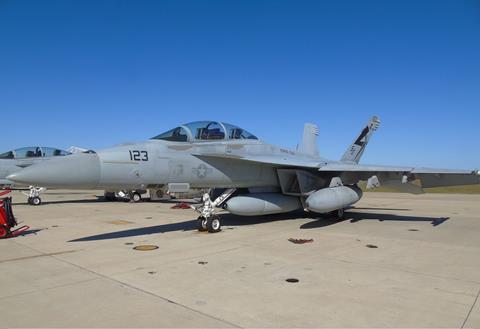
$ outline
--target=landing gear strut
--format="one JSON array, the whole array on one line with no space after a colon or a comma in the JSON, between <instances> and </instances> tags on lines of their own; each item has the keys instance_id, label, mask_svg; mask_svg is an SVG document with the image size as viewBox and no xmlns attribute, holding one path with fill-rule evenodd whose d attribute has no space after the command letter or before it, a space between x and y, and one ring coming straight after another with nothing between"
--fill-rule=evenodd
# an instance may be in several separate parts
<instances>
[{"instance_id":1,"label":"landing gear strut","mask_svg":"<svg viewBox=\"0 0 480 329\"><path fill-rule=\"evenodd\" d=\"M109 192L105 191L104 196L105 200L111 202L116 201L116 197L115 192Z\"/></svg>"},{"instance_id":2,"label":"landing gear strut","mask_svg":"<svg viewBox=\"0 0 480 329\"><path fill-rule=\"evenodd\" d=\"M195 207L196 206L191 206L193 210L194 210L201 214L198 218L198 231L207 231L210 233L215 233L221 231L221 223L220 218L215 212L215 207L219 206L224 202L234 193L236 189L227 189L218 197L213 201L211 199L209 193L205 193L202 197L202 205Z\"/></svg>"},{"instance_id":3,"label":"landing gear strut","mask_svg":"<svg viewBox=\"0 0 480 329\"><path fill-rule=\"evenodd\" d=\"M341 209L336 210L332 212L331 213L332 217L333 217L338 220L343 220L345 217L345 209L341 208Z\"/></svg>"},{"instance_id":4,"label":"landing gear strut","mask_svg":"<svg viewBox=\"0 0 480 329\"><path fill-rule=\"evenodd\" d=\"M28 198L27 200L30 205L38 206L39 205L43 202L42 201L39 195L47 189L43 187L36 188L38 187L30 186L30 189L28 193L24 193Z\"/></svg>"},{"instance_id":5,"label":"landing gear strut","mask_svg":"<svg viewBox=\"0 0 480 329\"><path fill-rule=\"evenodd\" d=\"M130 191L122 190L118 192L118 195L122 198L127 198L131 201L129 202L137 203L141 201L142 200L141 191L142 190L134 190Z\"/></svg>"}]
</instances>

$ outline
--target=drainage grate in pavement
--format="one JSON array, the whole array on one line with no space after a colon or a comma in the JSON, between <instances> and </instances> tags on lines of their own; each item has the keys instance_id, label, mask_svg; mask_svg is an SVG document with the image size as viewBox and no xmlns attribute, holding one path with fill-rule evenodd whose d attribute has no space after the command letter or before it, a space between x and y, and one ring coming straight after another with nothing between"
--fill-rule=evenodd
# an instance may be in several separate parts
<instances>
[{"instance_id":1,"label":"drainage grate in pavement","mask_svg":"<svg viewBox=\"0 0 480 329\"><path fill-rule=\"evenodd\" d=\"M299 281L299 279L293 278L289 278L285 280L286 282L293 283L298 283Z\"/></svg>"},{"instance_id":2,"label":"drainage grate in pavement","mask_svg":"<svg viewBox=\"0 0 480 329\"><path fill-rule=\"evenodd\" d=\"M301 239L289 238L288 241L293 243L296 244L300 244L311 243L315 240L311 239Z\"/></svg>"},{"instance_id":3,"label":"drainage grate in pavement","mask_svg":"<svg viewBox=\"0 0 480 329\"><path fill-rule=\"evenodd\" d=\"M133 248L134 250L143 251L149 251L154 250L159 248L158 246L154 245L138 245Z\"/></svg>"}]
</instances>

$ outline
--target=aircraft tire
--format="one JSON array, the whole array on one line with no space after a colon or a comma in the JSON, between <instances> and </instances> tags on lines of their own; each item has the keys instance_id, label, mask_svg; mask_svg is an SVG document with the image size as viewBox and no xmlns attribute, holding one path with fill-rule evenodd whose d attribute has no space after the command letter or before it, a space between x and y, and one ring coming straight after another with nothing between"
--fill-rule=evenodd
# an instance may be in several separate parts
<instances>
[{"instance_id":1,"label":"aircraft tire","mask_svg":"<svg viewBox=\"0 0 480 329\"><path fill-rule=\"evenodd\" d=\"M198 231L202 232L207 231L207 221L203 216L199 216L197 220L198 224Z\"/></svg>"},{"instance_id":2,"label":"aircraft tire","mask_svg":"<svg viewBox=\"0 0 480 329\"><path fill-rule=\"evenodd\" d=\"M116 197L114 192L105 192L104 195L105 200L110 202L111 201L116 201Z\"/></svg>"},{"instance_id":3,"label":"aircraft tire","mask_svg":"<svg viewBox=\"0 0 480 329\"><path fill-rule=\"evenodd\" d=\"M342 207L341 209L336 210L331 213L334 218L340 221L341 219L342 221L345 217L345 211Z\"/></svg>"},{"instance_id":4,"label":"aircraft tire","mask_svg":"<svg viewBox=\"0 0 480 329\"><path fill-rule=\"evenodd\" d=\"M134 201L132 202L137 203L141 201L142 199L141 195L139 193L135 192L133 193L132 193L131 197L131 201Z\"/></svg>"},{"instance_id":5,"label":"aircraft tire","mask_svg":"<svg viewBox=\"0 0 480 329\"><path fill-rule=\"evenodd\" d=\"M33 197L31 198L31 202L30 204L34 206L38 206L41 205L42 201L40 197Z\"/></svg>"},{"instance_id":6,"label":"aircraft tire","mask_svg":"<svg viewBox=\"0 0 480 329\"><path fill-rule=\"evenodd\" d=\"M217 216L211 216L211 217L207 219L206 227L209 233L216 233L220 231L221 231L221 225L220 218Z\"/></svg>"},{"instance_id":7,"label":"aircraft tire","mask_svg":"<svg viewBox=\"0 0 480 329\"><path fill-rule=\"evenodd\" d=\"M32 205L32 198L30 197L29 196L27 200L28 204Z\"/></svg>"}]
</instances>

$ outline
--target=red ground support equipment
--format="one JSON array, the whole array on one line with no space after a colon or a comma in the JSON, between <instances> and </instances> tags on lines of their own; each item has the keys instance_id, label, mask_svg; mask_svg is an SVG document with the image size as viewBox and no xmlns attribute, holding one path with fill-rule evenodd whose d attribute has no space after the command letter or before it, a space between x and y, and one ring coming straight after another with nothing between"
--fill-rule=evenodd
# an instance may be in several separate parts
<instances>
[{"instance_id":1,"label":"red ground support equipment","mask_svg":"<svg viewBox=\"0 0 480 329\"><path fill-rule=\"evenodd\" d=\"M12 210L12 200L11 196L6 198L0 199L0 239L5 238L14 237L19 235L29 229L29 227L25 225L17 229L12 231L12 228L16 226L17 223Z\"/></svg>"},{"instance_id":2,"label":"red ground support equipment","mask_svg":"<svg viewBox=\"0 0 480 329\"><path fill-rule=\"evenodd\" d=\"M10 189L7 189L0 191L0 196L6 195L7 194L11 192L11 190Z\"/></svg>"},{"instance_id":3,"label":"red ground support equipment","mask_svg":"<svg viewBox=\"0 0 480 329\"><path fill-rule=\"evenodd\" d=\"M177 203L170 208L172 209L191 209L191 206L188 204L184 202L180 202L182 203Z\"/></svg>"}]
</instances>

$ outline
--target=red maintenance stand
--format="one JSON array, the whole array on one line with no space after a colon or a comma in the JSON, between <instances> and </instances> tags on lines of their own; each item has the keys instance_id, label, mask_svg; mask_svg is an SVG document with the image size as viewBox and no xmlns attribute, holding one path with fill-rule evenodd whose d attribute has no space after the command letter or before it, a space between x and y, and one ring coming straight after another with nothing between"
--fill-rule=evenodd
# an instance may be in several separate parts
<instances>
[{"instance_id":1,"label":"red maintenance stand","mask_svg":"<svg viewBox=\"0 0 480 329\"><path fill-rule=\"evenodd\" d=\"M25 225L14 230L11 229L16 226L17 223L12 210L12 197L8 197L0 199L0 239L5 238L9 238L17 236L29 229L30 227ZM10 190L0 191L0 196L3 196L11 192Z\"/></svg>"}]
</instances>

